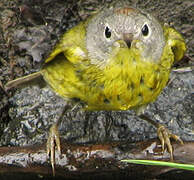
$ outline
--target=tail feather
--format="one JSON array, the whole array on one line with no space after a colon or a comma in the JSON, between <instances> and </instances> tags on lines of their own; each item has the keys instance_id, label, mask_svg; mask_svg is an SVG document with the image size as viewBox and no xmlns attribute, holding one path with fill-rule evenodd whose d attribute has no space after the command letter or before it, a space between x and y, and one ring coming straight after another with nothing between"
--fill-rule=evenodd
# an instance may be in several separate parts
<instances>
[{"instance_id":1,"label":"tail feather","mask_svg":"<svg viewBox=\"0 0 194 180\"><path fill-rule=\"evenodd\" d=\"M34 79L42 78L42 76L43 70L36 72L20 78L10 81L6 84L5 85L4 87L6 91L19 86L31 81L36 80Z\"/></svg>"}]
</instances>

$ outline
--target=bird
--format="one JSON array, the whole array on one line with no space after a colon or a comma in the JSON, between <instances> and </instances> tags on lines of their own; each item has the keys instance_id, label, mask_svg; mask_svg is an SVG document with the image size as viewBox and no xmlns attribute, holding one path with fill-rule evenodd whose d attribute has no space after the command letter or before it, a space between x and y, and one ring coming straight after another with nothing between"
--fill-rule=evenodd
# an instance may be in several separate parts
<instances>
[{"instance_id":1,"label":"bird","mask_svg":"<svg viewBox=\"0 0 194 180\"><path fill-rule=\"evenodd\" d=\"M41 70L27 76L8 82L5 86L7 90L18 85L24 83L41 76L56 94L70 102L75 100L83 104L83 109L87 111L118 111L135 110L138 116L145 120L150 122L157 127L157 133L162 145L162 149L167 146L171 159L173 159L173 150L170 141L170 137L184 143L179 137L171 133L166 127L151 120L144 115L144 111L147 105L155 101L165 86L167 85L173 64L181 60L186 50L186 46L184 38L173 28L166 24L162 24L154 17L150 14L140 9L126 5L112 6L101 10L64 33L48 57L44 60L44 64ZM58 122L51 127L47 143L47 152L51 157L51 163L54 175L55 171L54 169L55 159L54 155L55 145L60 153L61 150L58 129ZM65 108L64 113L69 109Z\"/></svg>"}]
</instances>

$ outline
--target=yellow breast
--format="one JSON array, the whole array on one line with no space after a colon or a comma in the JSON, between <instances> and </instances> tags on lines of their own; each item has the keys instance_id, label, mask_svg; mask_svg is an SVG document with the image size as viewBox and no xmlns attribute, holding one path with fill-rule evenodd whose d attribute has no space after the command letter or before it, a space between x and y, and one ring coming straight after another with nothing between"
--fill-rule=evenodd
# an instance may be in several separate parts
<instances>
[{"instance_id":1,"label":"yellow breast","mask_svg":"<svg viewBox=\"0 0 194 180\"><path fill-rule=\"evenodd\" d=\"M112 57L108 65L103 68L98 67L89 63L89 61L83 62L75 65L66 60L63 55L56 56L54 61L50 62L45 68L44 78L48 82L55 92L57 92L62 97L70 99L79 99L85 103L88 110L125 110L138 107L139 106L147 104L154 101L165 86L168 80L170 71L170 67L173 60L163 58L160 63L155 63L151 61L142 61L137 51L129 51L123 47L116 56Z\"/></svg>"}]
</instances>

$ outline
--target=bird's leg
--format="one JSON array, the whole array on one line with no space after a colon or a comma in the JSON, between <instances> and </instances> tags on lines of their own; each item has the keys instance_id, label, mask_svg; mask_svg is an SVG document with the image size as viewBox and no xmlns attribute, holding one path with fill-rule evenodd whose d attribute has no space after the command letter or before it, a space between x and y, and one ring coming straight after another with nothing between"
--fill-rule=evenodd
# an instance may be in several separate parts
<instances>
[{"instance_id":1,"label":"bird's leg","mask_svg":"<svg viewBox=\"0 0 194 180\"><path fill-rule=\"evenodd\" d=\"M53 176L55 176L55 147L57 147L57 149L60 155L61 155L60 137L59 134L58 127L62 119L63 115L67 113L68 110L73 109L67 104L63 110L61 115L58 119L56 123L52 125L49 131L49 135L48 137L46 151L47 149L47 154L48 158L50 155L50 161L52 168Z\"/></svg>"},{"instance_id":2,"label":"bird's leg","mask_svg":"<svg viewBox=\"0 0 194 180\"><path fill-rule=\"evenodd\" d=\"M157 134L160 140L162 146L162 150L164 153L165 146L166 144L169 154L170 152L170 160L173 161L173 150L170 140L170 138L172 138L177 141L179 141L182 145L183 143L183 142L180 138L180 137L176 135L171 133L165 126L159 123L157 123L152 120L144 114L142 114L138 116L142 119L145 120L153 125L157 128Z\"/></svg>"}]
</instances>

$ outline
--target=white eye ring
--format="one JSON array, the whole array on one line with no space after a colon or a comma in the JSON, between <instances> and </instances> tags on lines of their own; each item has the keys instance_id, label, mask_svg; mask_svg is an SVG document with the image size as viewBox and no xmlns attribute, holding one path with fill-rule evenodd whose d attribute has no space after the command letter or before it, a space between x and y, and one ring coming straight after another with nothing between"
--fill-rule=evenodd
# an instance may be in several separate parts
<instances>
[{"instance_id":1,"label":"white eye ring","mask_svg":"<svg viewBox=\"0 0 194 180\"><path fill-rule=\"evenodd\" d=\"M109 27L107 26L106 26L104 31L105 35L105 36L107 39L111 38L111 33L112 33Z\"/></svg>"},{"instance_id":2,"label":"white eye ring","mask_svg":"<svg viewBox=\"0 0 194 180\"><path fill-rule=\"evenodd\" d=\"M151 29L149 25L146 23L142 26L141 30L141 34L142 34L144 38L148 38L149 37L151 33Z\"/></svg>"},{"instance_id":3,"label":"white eye ring","mask_svg":"<svg viewBox=\"0 0 194 180\"><path fill-rule=\"evenodd\" d=\"M147 36L149 33L149 29L147 25L148 24L144 24L141 30L141 31L143 35L143 36Z\"/></svg>"}]
</instances>

